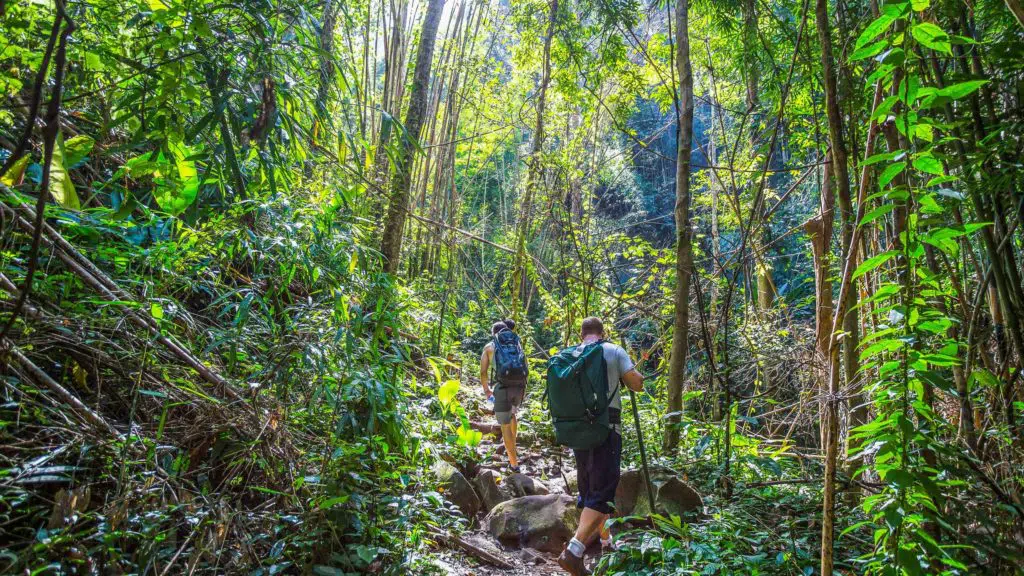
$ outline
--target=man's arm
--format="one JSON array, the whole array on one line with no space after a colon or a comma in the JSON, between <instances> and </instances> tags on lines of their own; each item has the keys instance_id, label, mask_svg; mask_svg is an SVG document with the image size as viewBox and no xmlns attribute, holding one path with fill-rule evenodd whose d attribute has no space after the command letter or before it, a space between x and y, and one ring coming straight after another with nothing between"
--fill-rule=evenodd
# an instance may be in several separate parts
<instances>
[{"instance_id":1,"label":"man's arm","mask_svg":"<svg viewBox=\"0 0 1024 576\"><path fill-rule=\"evenodd\" d=\"M639 392L643 390L644 376L634 369L631 370L622 375L622 380L629 389L635 392Z\"/></svg>"},{"instance_id":2,"label":"man's arm","mask_svg":"<svg viewBox=\"0 0 1024 576\"><path fill-rule=\"evenodd\" d=\"M635 369L635 365L627 352L624 348L619 347L617 356L619 364L619 368L622 374L621 381L631 390L635 392L639 392L643 390L644 377Z\"/></svg>"},{"instance_id":3,"label":"man's arm","mask_svg":"<svg viewBox=\"0 0 1024 576\"><path fill-rule=\"evenodd\" d=\"M489 364L490 362L489 347L485 346L481 355L480 364L480 380L486 397L490 397L492 393L489 384Z\"/></svg>"}]
</instances>

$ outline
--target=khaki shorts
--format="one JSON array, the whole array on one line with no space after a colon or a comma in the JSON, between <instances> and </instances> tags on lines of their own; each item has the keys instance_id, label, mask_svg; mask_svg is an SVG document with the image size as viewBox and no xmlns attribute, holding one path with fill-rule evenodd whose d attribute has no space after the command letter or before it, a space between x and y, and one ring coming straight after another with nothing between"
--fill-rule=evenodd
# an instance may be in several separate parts
<instances>
[{"instance_id":1,"label":"khaki shorts","mask_svg":"<svg viewBox=\"0 0 1024 576\"><path fill-rule=\"evenodd\" d=\"M524 399L525 393L525 384L515 384L508 386L500 382L493 390L494 400L494 411L498 423L503 425L511 423Z\"/></svg>"}]
</instances>

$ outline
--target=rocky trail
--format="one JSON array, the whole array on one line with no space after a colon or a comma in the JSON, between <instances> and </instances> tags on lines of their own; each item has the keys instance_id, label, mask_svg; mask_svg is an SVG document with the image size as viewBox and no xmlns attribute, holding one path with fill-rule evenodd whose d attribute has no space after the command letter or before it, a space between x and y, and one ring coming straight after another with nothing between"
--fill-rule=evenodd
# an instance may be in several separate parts
<instances>
[{"instance_id":1,"label":"rocky trail","mask_svg":"<svg viewBox=\"0 0 1024 576\"><path fill-rule=\"evenodd\" d=\"M435 559L436 566L448 574L461 575L514 574L563 574L556 561L558 555L575 531L580 515L575 503L577 494L575 462L571 451L539 440L526 426L521 425L518 444L521 473L509 474L500 428L477 390L470 386L469 404L476 407L472 427L484 434L476 450L479 457L474 465L461 466L442 460L437 461L431 471L441 491L470 521L470 529L459 536L439 535L436 539L443 550ZM700 495L672 470L658 466L651 471L655 500L654 511L661 514L684 516L703 513L703 502ZM615 504L620 515L644 519L651 511L641 470L623 470ZM603 552L596 538L587 551L587 564L592 567Z\"/></svg>"}]
</instances>

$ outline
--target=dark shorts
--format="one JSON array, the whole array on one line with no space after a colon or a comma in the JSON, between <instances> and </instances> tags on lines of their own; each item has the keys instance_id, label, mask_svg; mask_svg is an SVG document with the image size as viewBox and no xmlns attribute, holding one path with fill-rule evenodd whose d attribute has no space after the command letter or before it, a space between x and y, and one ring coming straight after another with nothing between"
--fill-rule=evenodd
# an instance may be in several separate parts
<instances>
[{"instance_id":1,"label":"dark shorts","mask_svg":"<svg viewBox=\"0 0 1024 576\"><path fill-rule=\"evenodd\" d=\"M525 396L525 383L508 385L504 383L498 383L493 391L494 399L494 410L496 418L499 424L509 424L515 416Z\"/></svg>"},{"instance_id":2,"label":"dark shorts","mask_svg":"<svg viewBox=\"0 0 1024 576\"><path fill-rule=\"evenodd\" d=\"M621 435L613 430L603 444L589 450L574 450L577 467L577 478L579 493L576 507L589 508L604 514L612 514L615 494L620 478L621 450Z\"/></svg>"}]
</instances>

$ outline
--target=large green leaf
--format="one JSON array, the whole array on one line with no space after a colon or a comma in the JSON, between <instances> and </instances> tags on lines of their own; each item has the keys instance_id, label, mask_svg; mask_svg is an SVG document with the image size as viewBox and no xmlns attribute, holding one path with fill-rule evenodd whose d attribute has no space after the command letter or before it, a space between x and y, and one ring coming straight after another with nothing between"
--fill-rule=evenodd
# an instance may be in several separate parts
<instances>
[{"instance_id":1,"label":"large green leaf","mask_svg":"<svg viewBox=\"0 0 1024 576\"><path fill-rule=\"evenodd\" d=\"M872 257L864 261L854 272L853 277L855 279L877 268L898 254L898 252L896 251L891 250Z\"/></svg>"},{"instance_id":2,"label":"large green leaf","mask_svg":"<svg viewBox=\"0 0 1024 576\"><path fill-rule=\"evenodd\" d=\"M459 381L454 379L445 381L439 388L437 394L443 408L447 411L455 398L458 391L459 391L460 385Z\"/></svg>"},{"instance_id":3,"label":"large green leaf","mask_svg":"<svg viewBox=\"0 0 1024 576\"><path fill-rule=\"evenodd\" d=\"M915 169L931 174L943 176L943 167L941 162L930 153L924 153L913 160L913 165Z\"/></svg>"},{"instance_id":4,"label":"large green leaf","mask_svg":"<svg viewBox=\"0 0 1024 576\"><path fill-rule=\"evenodd\" d=\"M457 443L471 448L479 445L482 439L482 432L475 430L464 424L456 430L457 436Z\"/></svg>"},{"instance_id":5,"label":"large green leaf","mask_svg":"<svg viewBox=\"0 0 1024 576\"><path fill-rule=\"evenodd\" d=\"M176 216L181 213L191 205L196 199L200 185L200 181L195 164L188 156L193 152L182 143L172 141L167 145L174 159L173 166L169 164L155 172L157 186L154 191L154 198L162 210ZM172 174L163 174L164 170Z\"/></svg>"},{"instance_id":6,"label":"large green leaf","mask_svg":"<svg viewBox=\"0 0 1024 576\"><path fill-rule=\"evenodd\" d=\"M881 52L889 43L885 40L880 40L863 47L856 50L849 57L851 61L861 60L875 56Z\"/></svg>"},{"instance_id":7,"label":"large green leaf","mask_svg":"<svg viewBox=\"0 0 1024 576\"><path fill-rule=\"evenodd\" d=\"M858 50L876 38L890 27L896 19L893 15L887 14L883 14L868 25L858 38L855 45L855 49Z\"/></svg>"},{"instance_id":8,"label":"large green leaf","mask_svg":"<svg viewBox=\"0 0 1024 576\"><path fill-rule=\"evenodd\" d=\"M988 82L988 80L971 80L948 86L937 91L937 94L954 100L957 100L969 95L977 90Z\"/></svg>"},{"instance_id":9,"label":"large green leaf","mask_svg":"<svg viewBox=\"0 0 1024 576\"><path fill-rule=\"evenodd\" d=\"M6 173L0 176L0 182L8 186L15 186L21 183L24 172L30 161L30 154L26 154L12 165Z\"/></svg>"},{"instance_id":10,"label":"large green leaf","mask_svg":"<svg viewBox=\"0 0 1024 576\"><path fill-rule=\"evenodd\" d=\"M84 135L80 135L67 140L64 145L64 164L69 169L75 168L81 162L90 154L94 146L94 142L93 138Z\"/></svg>"},{"instance_id":11,"label":"large green leaf","mask_svg":"<svg viewBox=\"0 0 1024 576\"><path fill-rule=\"evenodd\" d=\"M65 156L65 144L62 133L58 133L52 158L50 164L50 175L49 190L55 201L66 209L79 210L81 206L77 193L66 169Z\"/></svg>"},{"instance_id":12,"label":"large green leaf","mask_svg":"<svg viewBox=\"0 0 1024 576\"><path fill-rule=\"evenodd\" d=\"M894 178L903 172L906 167L905 162L899 162L897 163L891 164L885 168L879 178L879 186L883 187L888 185Z\"/></svg>"},{"instance_id":13,"label":"large green leaf","mask_svg":"<svg viewBox=\"0 0 1024 576\"><path fill-rule=\"evenodd\" d=\"M951 54L951 44L949 36L938 26L930 22L921 22L913 26L911 32L914 38L923 45L933 50L939 51L947 54Z\"/></svg>"}]
</instances>

